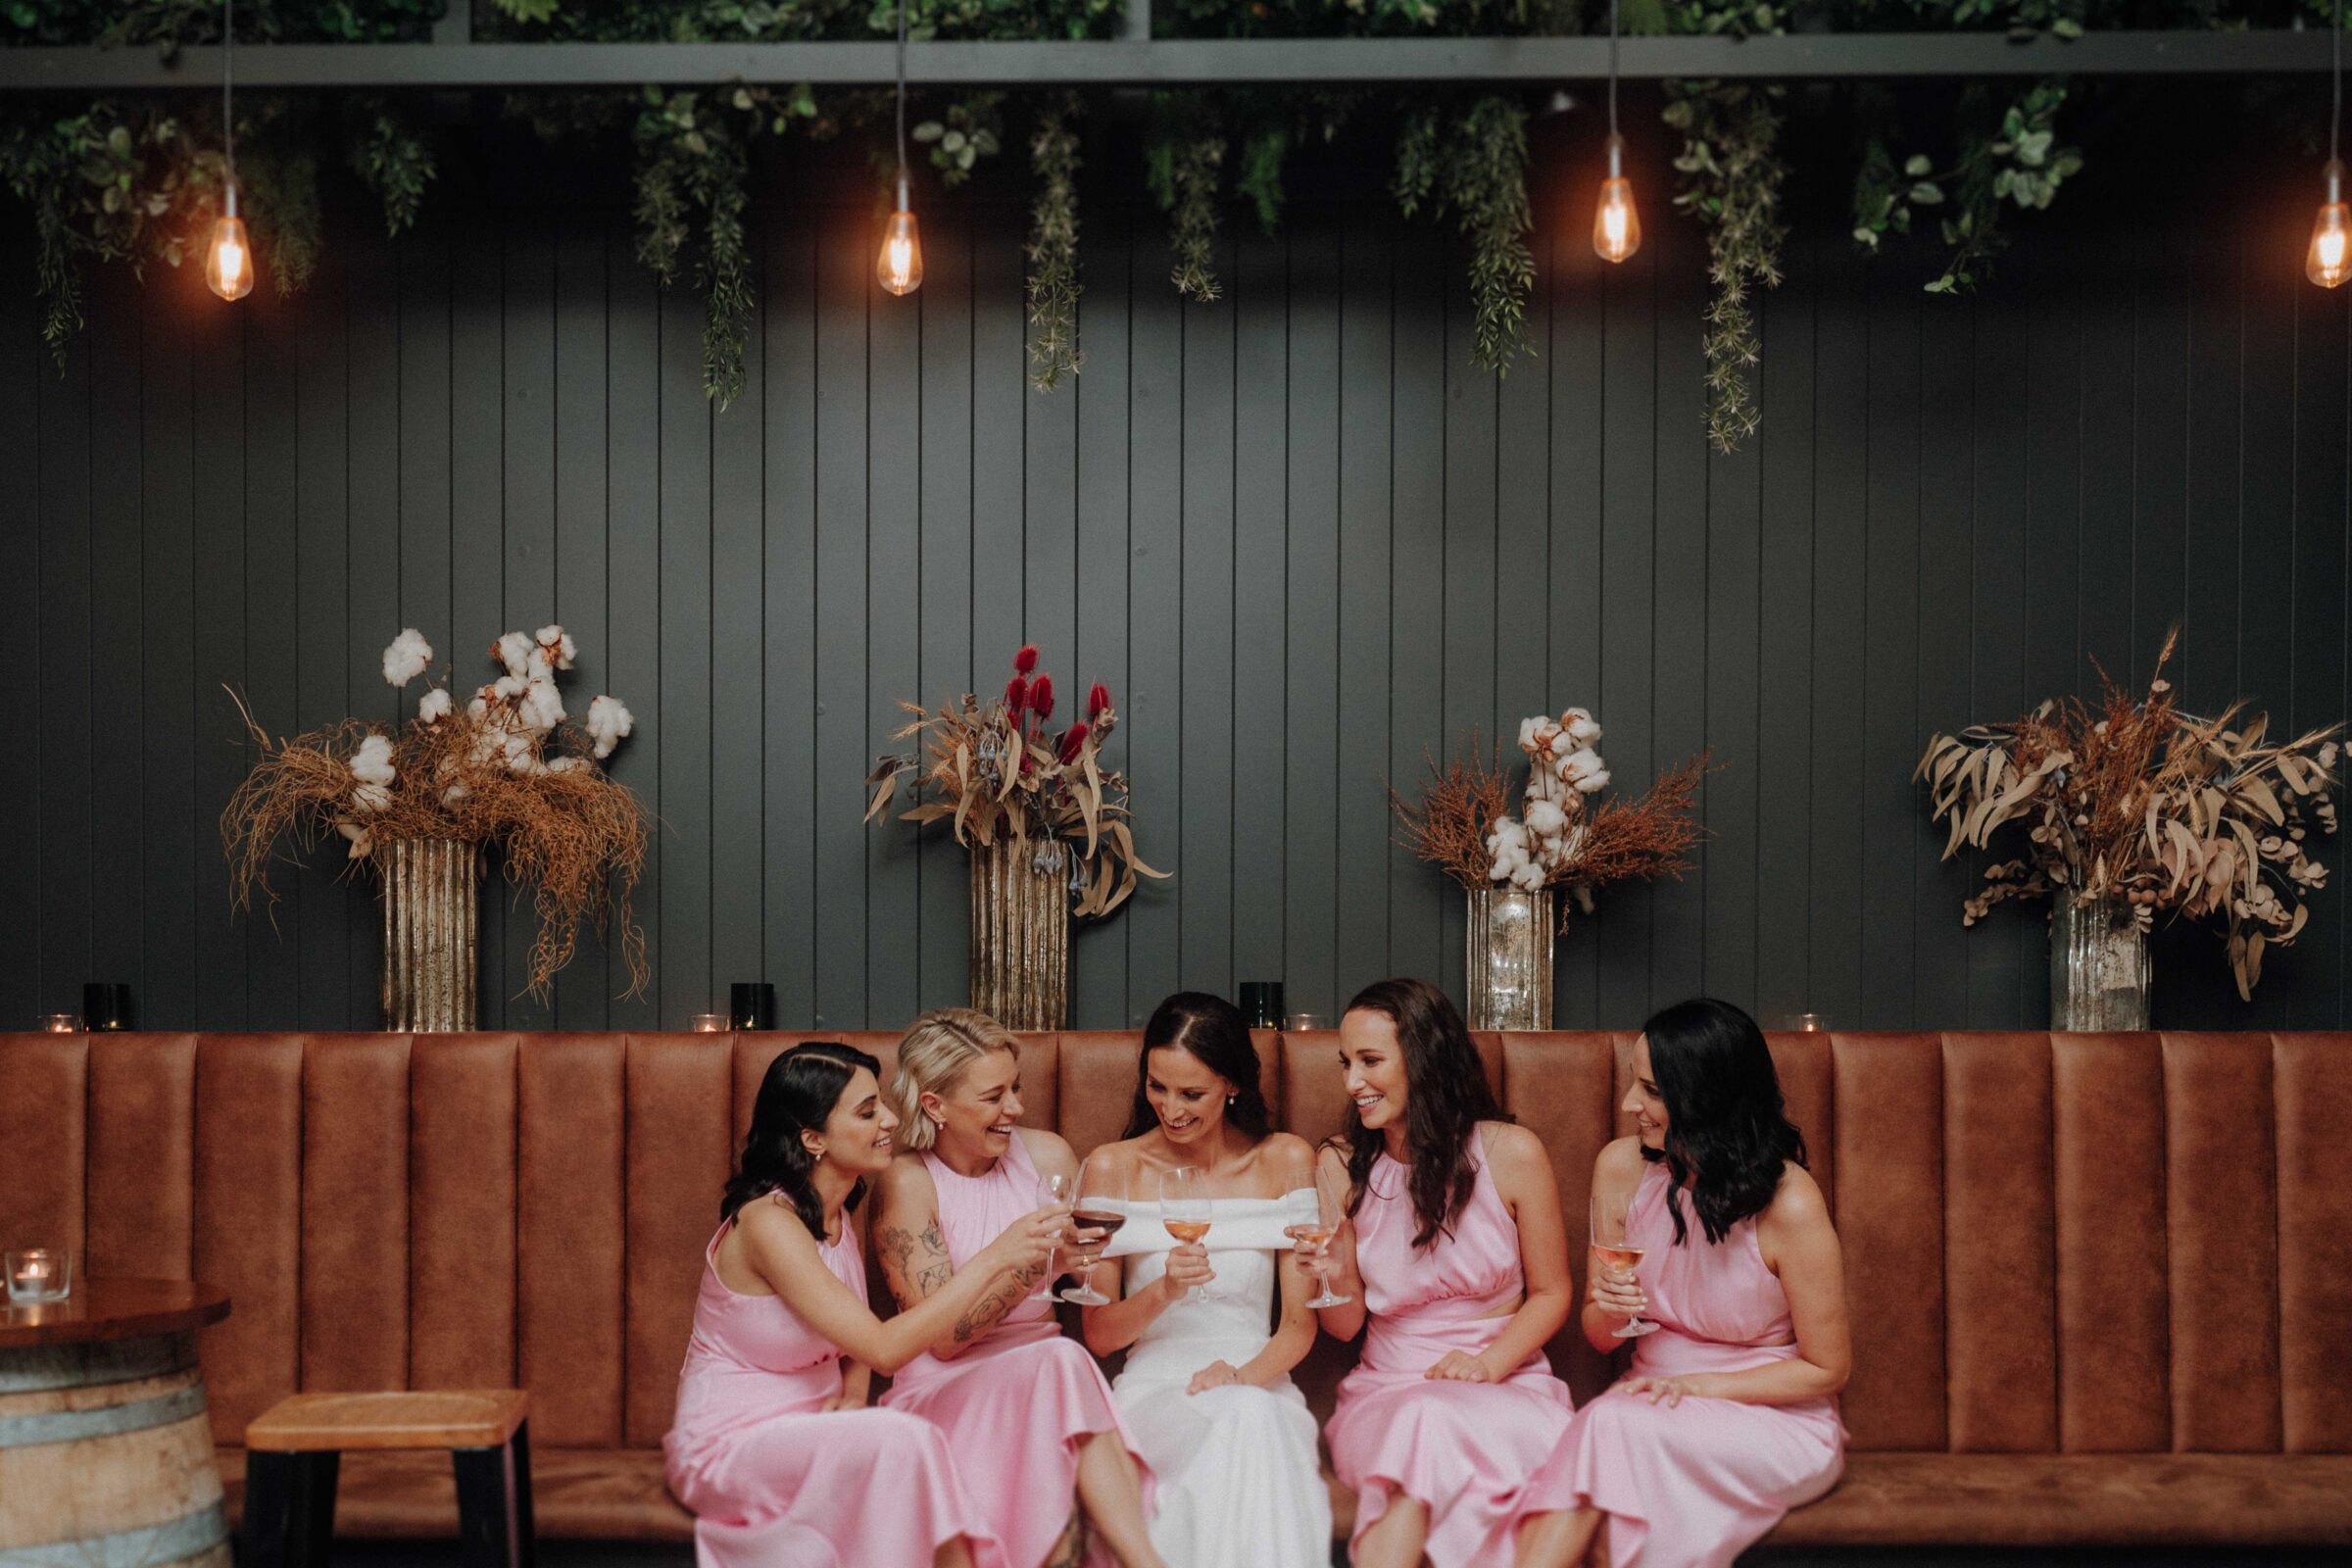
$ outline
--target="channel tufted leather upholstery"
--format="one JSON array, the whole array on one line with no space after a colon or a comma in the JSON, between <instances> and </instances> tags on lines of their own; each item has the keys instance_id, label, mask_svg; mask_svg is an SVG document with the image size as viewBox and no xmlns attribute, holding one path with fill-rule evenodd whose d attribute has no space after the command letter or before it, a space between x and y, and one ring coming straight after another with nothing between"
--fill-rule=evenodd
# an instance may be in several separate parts
<instances>
[{"instance_id":1,"label":"channel tufted leather upholstery","mask_svg":"<svg viewBox=\"0 0 2352 1568\"><path fill-rule=\"evenodd\" d=\"M2352 1034L1953 1034L1775 1035L1774 1056L1846 1247L1857 1364L1843 1406L1853 1442L1845 1483L1782 1525L1776 1543L2039 1544L2352 1542ZM777 1052L805 1038L846 1038L893 1067L897 1035L0 1035L0 1243L76 1247L86 1273L201 1278L229 1290L234 1311L200 1342L230 1495L241 1493L245 1422L295 1390L522 1385L533 1392L538 1527L550 1536L683 1541L691 1521L662 1488L660 1455L704 1247L761 1075ZM1620 1131L1632 1034L1480 1034L1481 1060L1511 1110L1546 1143L1572 1230L1582 1221L1593 1153ZM1134 1083L1134 1034L1072 1032L1022 1039L1026 1117L1087 1150L1122 1131ZM390 1453L346 1459L337 1523L353 1535L450 1536L456 1512L446 1464ZM1281 1124L1313 1139L1337 1131L1345 1111L1332 1034L1258 1035L1267 1100ZM1612 1368L1571 1330L1550 1350L1580 1399L1605 1388ZM1298 1374L1321 1410L1352 1352L1325 1342Z\"/></svg>"}]
</instances>

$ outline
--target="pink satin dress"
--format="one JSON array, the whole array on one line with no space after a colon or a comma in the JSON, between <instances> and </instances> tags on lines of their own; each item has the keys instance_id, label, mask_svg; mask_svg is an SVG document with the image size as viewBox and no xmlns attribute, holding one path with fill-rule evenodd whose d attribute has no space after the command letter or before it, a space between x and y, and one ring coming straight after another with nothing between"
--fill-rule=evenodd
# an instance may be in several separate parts
<instances>
[{"instance_id":1,"label":"pink satin dress","mask_svg":"<svg viewBox=\"0 0 2352 1568\"><path fill-rule=\"evenodd\" d=\"M880 1409L824 1411L843 1387L842 1352L775 1296L735 1293L718 1278L713 1255L728 1227L722 1225L708 1249L671 1428L664 1438L665 1472L670 1491L697 1515L696 1545L700 1568L862 1568L885 1563L926 1568L939 1546L960 1536L971 1540L975 1564L1004 1568L1006 1561L937 1428L910 1415ZM864 1301L867 1282L854 1221L845 1215L839 1242L818 1244L824 1265Z\"/></svg>"},{"instance_id":2,"label":"pink satin dress","mask_svg":"<svg viewBox=\"0 0 2352 1568\"><path fill-rule=\"evenodd\" d=\"M1584 1406L1522 1498L1522 1514L1591 1505L1603 1510L1612 1568L1725 1568L1793 1507L1825 1494L1841 1476L1844 1434L1835 1397L1773 1406L1689 1396L1673 1408L1612 1390ZM1740 1371L1796 1356L1787 1294L1760 1255L1753 1218L1736 1225L1720 1244L1709 1244L1686 1199L1686 1242L1675 1245L1665 1166L1645 1169L1629 1209L1628 1238L1646 1249L1636 1272L1658 1331L1633 1341L1635 1376L1669 1376Z\"/></svg>"},{"instance_id":3,"label":"pink satin dress","mask_svg":"<svg viewBox=\"0 0 2352 1568\"><path fill-rule=\"evenodd\" d=\"M1085 1348L1062 1335L1044 1280L959 1356L946 1360L927 1353L903 1367L882 1402L892 1410L922 1417L943 1432L965 1481L1012 1568L1037 1568L1062 1535L1075 1502L1079 1444L1093 1434L1115 1431L1132 1453L1136 1447L1120 1417L1108 1382ZM934 1182L940 1229L953 1264L959 1269L1014 1222L1038 1208L1036 1167L1017 1133L1005 1156L978 1178L959 1175L927 1151L922 1156ZM1139 1458L1149 1495L1151 1472ZM1098 1544L1095 1560L1109 1561Z\"/></svg>"},{"instance_id":4,"label":"pink satin dress","mask_svg":"<svg viewBox=\"0 0 2352 1568\"><path fill-rule=\"evenodd\" d=\"M1356 1259L1370 1323L1359 1364L1342 1383L1327 1433L1335 1474L1356 1495L1355 1539L1380 1519L1397 1493L1424 1504L1430 1513L1424 1552L1434 1568L1503 1568L1514 1554L1509 1528L1521 1490L1566 1430L1574 1404L1540 1349L1496 1384L1429 1380L1424 1374L1453 1349L1476 1354L1493 1343L1509 1318L1487 1315L1524 1293L1518 1230L1486 1166L1483 1130L1471 1140L1476 1184L1461 1216L1423 1250L1412 1247L1418 1223L1407 1188L1409 1169L1383 1154L1376 1159L1354 1219Z\"/></svg>"}]
</instances>

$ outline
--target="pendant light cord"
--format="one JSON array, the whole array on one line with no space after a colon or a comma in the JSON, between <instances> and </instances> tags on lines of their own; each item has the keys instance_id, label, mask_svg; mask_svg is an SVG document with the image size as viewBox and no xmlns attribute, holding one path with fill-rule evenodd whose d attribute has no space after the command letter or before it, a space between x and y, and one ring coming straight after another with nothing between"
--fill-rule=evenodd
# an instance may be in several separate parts
<instances>
[{"instance_id":1,"label":"pendant light cord","mask_svg":"<svg viewBox=\"0 0 2352 1568\"><path fill-rule=\"evenodd\" d=\"M1617 95L1618 74L1619 13L1618 0L1611 0L1609 14L1610 18L1608 106L1609 133L1613 138L1618 131ZM2340 10L2341 0L2336 0Z\"/></svg>"},{"instance_id":2,"label":"pendant light cord","mask_svg":"<svg viewBox=\"0 0 2352 1568\"><path fill-rule=\"evenodd\" d=\"M905 122L907 31L906 0L899 0L897 11L897 78L896 138L900 206L904 208L906 188L906 166Z\"/></svg>"},{"instance_id":3,"label":"pendant light cord","mask_svg":"<svg viewBox=\"0 0 2352 1568\"><path fill-rule=\"evenodd\" d=\"M223 0L221 25L221 152L228 169L228 183L233 187L237 182L237 121L231 112L228 96L228 65L237 53L237 0Z\"/></svg>"},{"instance_id":4,"label":"pendant light cord","mask_svg":"<svg viewBox=\"0 0 2352 1568\"><path fill-rule=\"evenodd\" d=\"M2343 0L2335 0L2332 45L2332 92L2330 133L2330 162L2335 162L2339 155L2342 84Z\"/></svg>"}]
</instances>

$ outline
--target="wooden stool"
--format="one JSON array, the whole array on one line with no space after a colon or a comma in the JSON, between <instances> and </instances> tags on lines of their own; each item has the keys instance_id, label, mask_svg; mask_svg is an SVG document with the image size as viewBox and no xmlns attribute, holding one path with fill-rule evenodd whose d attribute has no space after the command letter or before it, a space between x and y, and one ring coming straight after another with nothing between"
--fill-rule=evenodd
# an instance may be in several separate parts
<instances>
[{"instance_id":1,"label":"wooden stool","mask_svg":"<svg viewBox=\"0 0 2352 1568\"><path fill-rule=\"evenodd\" d=\"M532 1568L535 1561L527 1430L528 1395L523 1390L300 1394L282 1400L248 1425L245 1507L246 1568L322 1568L328 1559L340 1454L353 1450L451 1449L458 1494L462 1552L467 1568Z\"/></svg>"}]
</instances>

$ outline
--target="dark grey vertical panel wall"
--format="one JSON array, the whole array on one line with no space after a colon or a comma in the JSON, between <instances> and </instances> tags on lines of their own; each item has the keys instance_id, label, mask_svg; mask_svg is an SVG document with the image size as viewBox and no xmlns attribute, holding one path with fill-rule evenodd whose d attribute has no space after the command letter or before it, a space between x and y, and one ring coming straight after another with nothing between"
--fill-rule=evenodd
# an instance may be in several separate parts
<instances>
[{"instance_id":1,"label":"dark grey vertical panel wall","mask_svg":"<svg viewBox=\"0 0 2352 1568\"><path fill-rule=\"evenodd\" d=\"M546 1009L519 994L533 923L503 883L492 889L484 1019L509 1026L676 1027L743 977L773 981L787 1022L887 1026L963 991L962 856L937 831L861 827L859 781L911 700L996 689L1021 640L1040 642L1070 717L1098 678L1117 692L1143 854L1175 875L1077 944L1076 1023L1134 1024L1169 990L1284 977L1293 1008L1328 1013L1358 984L1400 969L1461 982L1459 897L1393 846L1387 788L1417 789L1426 756L1574 703L1596 710L1619 791L1704 748L1710 845L1685 880L1612 893L1561 942L1558 1021L1620 1026L1692 989L1862 1027L2034 1024L2047 996L2037 913L1959 926L1974 868L1943 863L1907 772L1927 733L2095 687L2092 662L2142 681L2168 625L2186 623L2173 674L2200 710L2242 696L2292 727L2338 719L2347 706L2347 301L2301 285L2291 215L2158 247L2082 206L2031 228L1980 298L1926 299L1922 257L1864 264L1834 230L1799 224L1786 284L1762 299L1764 434L1735 457L1710 456L1700 426L1701 263L1695 236L1662 211L1630 266L1597 263L1573 213L1540 232L1528 358L1501 381L1472 368L1459 241L1370 204L1298 202L1277 236L1238 223L1219 250L1222 301L1178 302L1155 213L1089 204L1081 377L1048 398L1027 389L1019 211L963 201L927 218L927 285L906 301L874 290L864 207L770 212L759 227L760 291L743 398L719 414L700 390L700 313L643 272L618 214L448 213L399 244L341 233L308 296L219 308L190 273L102 277L61 377L20 281L0 294L0 651L24 705L2 771L0 1023L75 1005L84 979L131 979L154 1026L364 1028L376 1011L373 906L328 847L277 875L277 908L231 918L217 819L247 760L228 686L272 733L407 710L378 677L380 647L413 624L472 683L498 631L563 621L585 650L569 706L614 691L639 719L616 767L662 823L637 903L657 970L649 996L624 1001L619 957L588 944ZM2342 1025L2348 914L2334 887L2247 1007L2203 936L2162 939L2159 1018L2170 1025Z\"/></svg>"}]
</instances>

